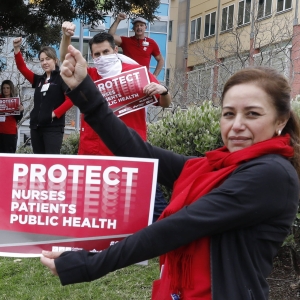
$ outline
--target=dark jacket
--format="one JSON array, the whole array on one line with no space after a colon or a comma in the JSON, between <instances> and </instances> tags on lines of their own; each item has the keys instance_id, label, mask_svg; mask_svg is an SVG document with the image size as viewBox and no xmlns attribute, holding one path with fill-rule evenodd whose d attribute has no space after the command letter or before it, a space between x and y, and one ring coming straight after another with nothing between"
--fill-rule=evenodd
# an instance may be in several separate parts
<instances>
[{"instance_id":1,"label":"dark jacket","mask_svg":"<svg viewBox=\"0 0 300 300\"><path fill-rule=\"evenodd\" d=\"M211 244L211 260L212 294L213 300L268 300L268 286L266 278L271 272L273 259L289 231L297 210L299 191L299 181L296 171L288 160L279 155L269 154L252 160L241 165L217 188L169 217L159 221L101 252L96 254L83 251L64 253L54 261L62 284L67 284L93 280L117 269L163 254L202 237L210 236ZM170 151L161 149L144 142L134 131L126 127L124 123L114 116L107 103L94 86L92 81L87 77L79 86L67 94L85 115L85 119L100 136L115 155L151 158L159 158L159 169L158 182L171 188L178 177L185 163L191 157L175 154Z\"/></svg>"},{"instance_id":2,"label":"dark jacket","mask_svg":"<svg viewBox=\"0 0 300 300\"><path fill-rule=\"evenodd\" d=\"M45 82L46 78L46 74L40 75L34 74L34 80L32 86L35 90L34 97L34 106L30 114L30 128L37 128L37 126L48 127L55 127L59 126L64 127L65 125L65 115L59 118L52 118L52 112L58 107L65 101L65 92L67 88L60 75L59 67L58 69L57 65L55 70L51 72L51 76L49 81L50 85L46 92L40 92Z\"/></svg>"}]
</instances>

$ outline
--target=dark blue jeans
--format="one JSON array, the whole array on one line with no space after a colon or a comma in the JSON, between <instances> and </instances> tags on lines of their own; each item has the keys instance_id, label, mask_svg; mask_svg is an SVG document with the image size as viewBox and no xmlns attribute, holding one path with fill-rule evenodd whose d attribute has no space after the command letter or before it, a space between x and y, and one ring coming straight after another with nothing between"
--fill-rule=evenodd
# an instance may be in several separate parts
<instances>
[{"instance_id":1,"label":"dark blue jeans","mask_svg":"<svg viewBox=\"0 0 300 300\"><path fill-rule=\"evenodd\" d=\"M157 183L155 199L154 209L153 218L153 222L155 222L161 214L162 212L166 207L168 205L164 197L159 185Z\"/></svg>"}]
</instances>

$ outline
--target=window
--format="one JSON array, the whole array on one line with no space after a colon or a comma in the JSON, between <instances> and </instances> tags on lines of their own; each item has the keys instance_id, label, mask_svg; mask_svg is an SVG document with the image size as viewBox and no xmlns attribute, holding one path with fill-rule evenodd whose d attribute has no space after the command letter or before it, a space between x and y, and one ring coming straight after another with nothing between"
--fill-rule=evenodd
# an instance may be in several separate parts
<instances>
[{"instance_id":1,"label":"window","mask_svg":"<svg viewBox=\"0 0 300 300\"><path fill-rule=\"evenodd\" d=\"M189 72L187 73L188 79L188 88L187 93L188 99L193 99L191 100L195 103L200 103L203 101L212 99L213 74L213 68L211 67L206 67L200 66L200 68Z\"/></svg>"},{"instance_id":2,"label":"window","mask_svg":"<svg viewBox=\"0 0 300 300\"><path fill-rule=\"evenodd\" d=\"M168 41L172 41L172 26L173 28L172 24L173 26L173 21L169 21L169 26L168 30L169 28L168 33Z\"/></svg>"},{"instance_id":3,"label":"window","mask_svg":"<svg viewBox=\"0 0 300 300\"><path fill-rule=\"evenodd\" d=\"M155 21L154 23L150 25L150 28L151 32L158 32L167 33L167 27L168 25L166 21Z\"/></svg>"},{"instance_id":4,"label":"window","mask_svg":"<svg viewBox=\"0 0 300 300\"><path fill-rule=\"evenodd\" d=\"M222 64L219 69L218 84L218 88L217 93L218 91L218 97L221 97L221 91L222 91L225 84L230 77L239 70L249 66L248 57L249 56L244 56L240 52L241 56L239 58L237 57L231 58L233 57L225 58L224 57Z\"/></svg>"},{"instance_id":5,"label":"window","mask_svg":"<svg viewBox=\"0 0 300 300\"><path fill-rule=\"evenodd\" d=\"M91 54L89 48L89 43L88 45L89 40L88 38L84 38L83 43L83 50L82 54L85 59L89 62L93 62ZM80 46L79 39L77 38L72 38L71 43L76 49L79 49L79 44Z\"/></svg>"},{"instance_id":6,"label":"window","mask_svg":"<svg viewBox=\"0 0 300 300\"><path fill-rule=\"evenodd\" d=\"M222 11L222 20L221 31L223 31L227 30L232 29L233 25L234 7L234 5L231 5L231 6L223 8Z\"/></svg>"},{"instance_id":7,"label":"window","mask_svg":"<svg viewBox=\"0 0 300 300\"><path fill-rule=\"evenodd\" d=\"M275 69L279 72L287 77L289 77L290 71L291 53L291 49L288 45L288 47L284 46L283 48L276 48L272 50L264 51L254 55L254 62L255 66L266 66L271 67Z\"/></svg>"},{"instance_id":8,"label":"window","mask_svg":"<svg viewBox=\"0 0 300 300\"><path fill-rule=\"evenodd\" d=\"M116 31L116 34L120 36L128 36L128 26L129 21L126 19L127 20L122 20L119 24ZM112 25L115 19L113 18L110 19ZM131 23L130 24L131 26Z\"/></svg>"},{"instance_id":9,"label":"window","mask_svg":"<svg viewBox=\"0 0 300 300\"><path fill-rule=\"evenodd\" d=\"M239 26L245 24L249 23L250 21L251 4L251 0L244 0L239 2L238 15L238 24Z\"/></svg>"},{"instance_id":10,"label":"window","mask_svg":"<svg viewBox=\"0 0 300 300\"><path fill-rule=\"evenodd\" d=\"M168 68L166 69L165 82L167 87L169 87L170 83L170 69Z\"/></svg>"},{"instance_id":11,"label":"window","mask_svg":"<svg viewBox=\"0 0 300 300\"><path fill-rule=\"evenodd\" d=\"M292 0L278 0L277 5L277 12L280 12L291 8L292 2Z\"/></svg>"},{"instance_id":12,"label":"window","mask_svg":"<svg viewBox=\"0 0 300 300\"><path fill-rule=\"evenodd\" d=\"M204 35L205 37L210 36L215 34L215 28L216 16L216 12L214 12L205 16L205 30Z\"/></svg>"},{"instance_id":13,"label":"window","mask_svg":"<svg viewBox=\"0 0 300 300\"><path fill-rule=\"evenodd\" d=\"M192 42L196 40L198 40L200 39L201 23L201 18L197 18L197 19L191 21L191 27L190 42Z\"/></svg>"},{"instance_id":14,"label":"window","mask_svg":"<svg viewBox=\"0 0 300 300\"><path fill-rule=\"evenodd\" d=\"M258 3L258 16L257 14L258 19L261 18L271 15L272 1L273 0L259 0Z\"/></svg>"}]
</instances>

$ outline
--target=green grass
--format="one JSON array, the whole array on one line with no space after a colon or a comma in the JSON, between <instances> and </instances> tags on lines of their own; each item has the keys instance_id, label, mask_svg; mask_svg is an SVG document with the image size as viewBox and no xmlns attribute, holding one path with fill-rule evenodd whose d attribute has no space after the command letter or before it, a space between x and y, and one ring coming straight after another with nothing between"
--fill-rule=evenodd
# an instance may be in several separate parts
<instances>
[{"instance_id":1,"label":"green grass","mask_svg":"<svg viewBox=\"0 0 300 300\"><path fill-rule=\"evenodd\" d=\"M0 300L58 300L63 299L80 300L97 299L113 300L136 299L140 300L145 299L150 299L151 295L151 291L152 281L158 278L159 272L158 259L154 259L150 260L148 266L135 265L113 272L102 278L89 283L83 283L65 286L61 286L59 278L52 275L48 269L41 264L39 258L25 258L15 262L16 258L6 258L0 257Z\"/></svg>"}]
</instances>

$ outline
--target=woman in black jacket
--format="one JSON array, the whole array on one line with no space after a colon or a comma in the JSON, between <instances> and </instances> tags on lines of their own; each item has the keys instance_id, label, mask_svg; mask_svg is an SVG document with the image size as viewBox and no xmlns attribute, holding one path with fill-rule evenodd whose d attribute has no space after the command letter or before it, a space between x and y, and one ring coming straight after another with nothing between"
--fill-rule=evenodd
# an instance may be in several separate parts
<instances>
[{"instance_id":1,"label":"woman in black jacket","mask_svg":"<svg viewBox=\"0 0 300 300\"><path fill-rule=\"evenodd\" d=\"M66 85L64 83L61 77L55 50L51 47L46 46L41 49L38 55L41 65L41 66L45 73L41 75L36 74L27 68L20 51L20 47L23 39L19 37L14 39L13 43L14 47L16 65L25 78L31 83L33 88L35 88L34 99L34 106L30 114L30 132L32 148L35 154L59 154L63 139L65 122L65 113L72 105L71 101L65 96Z\"/></svg>"},{"instance_id":2,"label":"woman in black jacket","mask_svg":"<svg viewBox=\"0 0 300 300\"><path fill-rule=\"evenodd\" d=\"M298 207L300 163L299 122L290 107L290 88L286 79L274 70L266 68L252 68L241 70L231 77L225 85L222 96L222 115L220 121L222 138L225 146L207 153L204 158L188 157L155 147L144 142L136 133L115 117L104 99L86 74L85 61L78 50L69 45L69 53L62 67L62 75L70 90L67 94L85 115L85 119L100 136L115 155L155 158L159 159L158 182L173 188L173 194L169 205L163 213L159 221L117 243L100 253L92 253L84 251L56 253L52 252L43 252L42 263L49 267L53 274L59 275L62 285L97 279L114 270L151 258L161 255L161 278L154 283L153 288L152 299L162 300L179 299L190 300L194 299L217 300L259 300L268 299L268 286L266 278L271 272L273 259L286 236L294 219Z\"/></svg>"}]
</instances>

